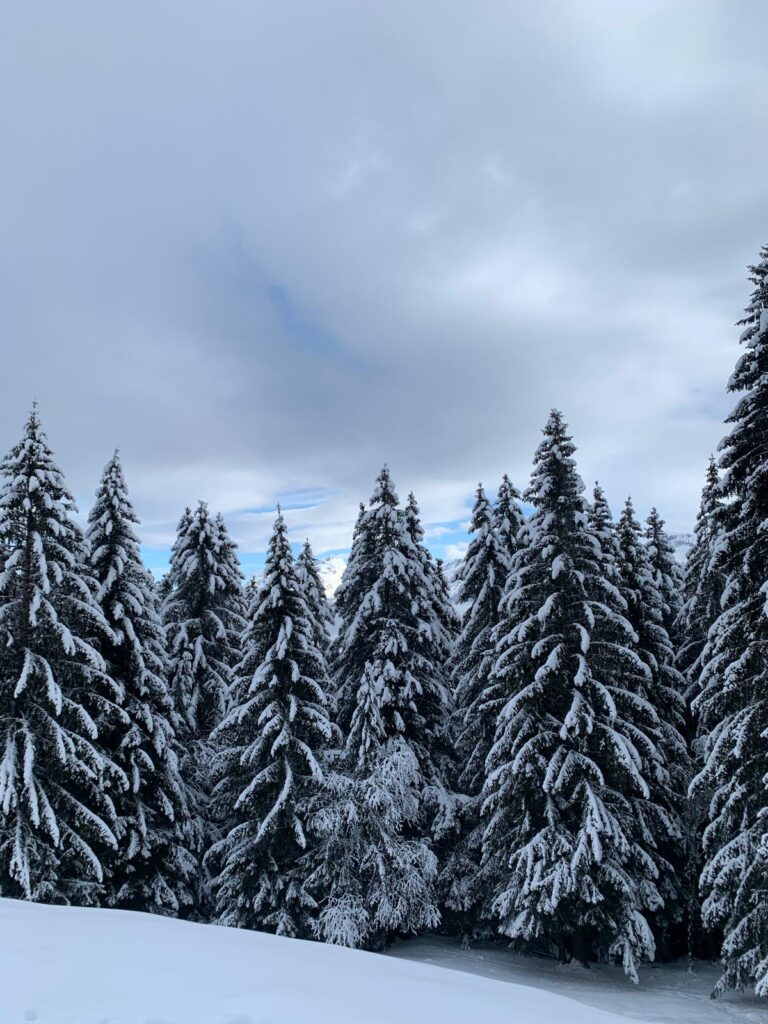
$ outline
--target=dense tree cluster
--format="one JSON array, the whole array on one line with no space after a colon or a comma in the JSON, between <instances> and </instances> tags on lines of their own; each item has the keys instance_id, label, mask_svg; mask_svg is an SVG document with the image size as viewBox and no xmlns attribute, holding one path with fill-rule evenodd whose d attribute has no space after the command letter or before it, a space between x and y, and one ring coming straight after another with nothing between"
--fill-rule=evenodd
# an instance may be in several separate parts
<instances>
[{"instance_id":1,"label":"dense tree cluster","mask_svg":"<svg viewBox=\"0 0 768 1024\"><path fill-rule=\"evenodd\" d=\"M555 952L561 959L616 961L635 982L641 963L697 953L719 955L724 969L716 991L746 987L768 996L768 416L768 246L750 272L754 290L742 326L745 349L728 386L738 397L718 460L710 460L691 549L683 571L655 508L642 525L629 498L615 521L599 485L588 498L577 470L575 446L560 412L551 412L523 496L505 474L494 501L477 485L464 558L449 578L427 548L415 496L401 503L386 465L357 518L347 567L334 599L328 601L309 541L294 558L284 517L278 509L263 576L245 585L225 522L202 502L181 515L167 575L158 584L143 566L134 513L117 451L105 467L85 531L33 408L21 439L0 463L0 894L33 900L129 908L374 949L396 937L436 928L469 938L504 936L523 950Z\"/></svg>"}]
</instances>

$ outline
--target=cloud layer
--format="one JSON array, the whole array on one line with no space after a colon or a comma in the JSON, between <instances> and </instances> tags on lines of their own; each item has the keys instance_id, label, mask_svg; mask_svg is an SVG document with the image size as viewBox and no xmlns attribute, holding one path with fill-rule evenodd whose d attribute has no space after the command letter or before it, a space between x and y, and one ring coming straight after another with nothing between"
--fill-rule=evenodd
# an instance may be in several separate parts
<instances>
[{"instance_id":1,"label":"cloud layer","mask_svg":"<svg viewBox=\"0 0 768 1024\"><path fill-rule=\"evenodd\" d=\"M723 432L726 380L737 354L735 321L747 298L745 267L765 240L768 74L764 45L768 8L760 2L548 0L545 4L323 1L189 3L4 5L0 17L0 310L6 386L0 413L1 446L15 441L32 396L81 505L87 506L104 462L119 443L148 544L166 547L181 508L200 497L225 512L244 551L262 551L276 499L285 501L295 540L309 534L319 552L347 547L357 505L386 459L401 490L415 489L438 552L452 546L478 478L494 488L505 470L522 486L549 407L561 406L575 434L583 477L600 478L615 505L631 490L641 512L656 503L676 531L692 524L706 459Z\"/></svg>"}]
</instances>

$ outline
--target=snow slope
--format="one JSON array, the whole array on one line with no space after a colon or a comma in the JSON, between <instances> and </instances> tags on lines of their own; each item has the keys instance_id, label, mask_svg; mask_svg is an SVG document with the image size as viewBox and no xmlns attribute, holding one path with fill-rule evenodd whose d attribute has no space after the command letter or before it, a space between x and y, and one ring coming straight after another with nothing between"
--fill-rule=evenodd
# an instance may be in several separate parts
<instances>
[{"instance_id":1,"label":"snow slope","mask_svg":"<svg viewBox=\"0 0 768 1024\"><path fill-rule=\"evenodd\" d=\"M339 555L335 555L319 560L318 565L318 572L327 597L332 598L341 581L342 576L348 560L343 556Z\"/></svg>"},{"instance_id":2,"label":"snow slope","mask_svg":"<svg viewBox=\"0 0 768 1024\"><path fill-rule=\"evenodd\" d=\"M396 943L390 954L394 956L481 975L485 977L556 992L591 1007L612 1011L622 1019L667 1024L762 1024L768 1021L768 1004L750 993L729 993L715 1002L709 997L721 972L717 965L697 961L689 972L686 961L640 968L640 986L630 985L619 966L597 965L586 969L574 963L564 967L551 960L517 954L498 944L474 943L470 950L461 950L457 941L438 936L426 936Z\"/></svg>"},{"instance_id":3,"label":"snow slope","mask_svg":"<svg viewBox=\"0 0 768 1024\"><path fill-rule=\"evenodd\" d=\"M0 1023L35 1022L42 1024L432 1024L551 1024L554 1020L571 1024L626 1024L627 1019L549 992L406 960L251 932L193 924L128 912L44 906L0 899Z\"/></svg>"}]
</instances>

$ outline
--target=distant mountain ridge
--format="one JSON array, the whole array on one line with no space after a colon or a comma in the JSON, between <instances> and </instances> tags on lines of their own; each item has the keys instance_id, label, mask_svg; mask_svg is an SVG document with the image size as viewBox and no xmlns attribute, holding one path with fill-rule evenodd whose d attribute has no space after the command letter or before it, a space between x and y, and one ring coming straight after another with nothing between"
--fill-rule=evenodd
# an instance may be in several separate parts
<instances>
[{"instance_id":1,"label":"distant mountain ridge","mask_svg":"<svg viewBox=\"0 0 768 1024\"><path fill-rule=\"evenodd\" d=\"M695 537L693 533L670 533L669 539L674 549L676 560L684 565L688 554L695 542Z\"/></svg>"}]
</instances>

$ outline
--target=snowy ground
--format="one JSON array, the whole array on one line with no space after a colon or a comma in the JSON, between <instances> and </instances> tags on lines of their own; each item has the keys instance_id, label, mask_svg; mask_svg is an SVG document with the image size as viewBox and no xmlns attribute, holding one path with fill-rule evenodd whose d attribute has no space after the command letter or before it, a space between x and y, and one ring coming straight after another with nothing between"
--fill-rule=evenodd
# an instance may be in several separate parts
<instances>
[{"instance_id":1,"label":"snowy ground","mask_svg":"<svg viewBox=\"0 0 768 1024\"><path fill-rule=\"evenodd\" d=\"M397 943L390 954L396 957L471 973L491 979L558 993L587 1006L610 1011L623 1019L668 1024L715 1024L768 1022L768 1004L750 995L733 993L714 1002L709 996L720 973L717 966L696 962L692 974L684 962L642 968L640 986L629 984L619 967L598 966L587 969L575 964L563 967L554 961L519 955L497 945L477 944L467 951L460 949L458 942L438 937L412 939Z\"/></svg>"},{"instance_id":2,"label":"snowy ground","mask_svg":"<svg viewBox=\"0 0 768 1024\"><path fill-rule=\"evenodd\" d=\"M632 1020L689 1022L766 1020L766 1007L746 998L713 1005L705 997L713 972L689 978L677 970L647 971L640 990L631 990L614 971L563 971L545 962L525 960L498 949L479 949L463 953L456 944L440 940L416 940L398 945L392 956L381 956L253 933L186 923L131 913L40 906L0 899L0 1024L356 1024L552 1024L625 1024Z\"/></svg>"}]
</instances>

